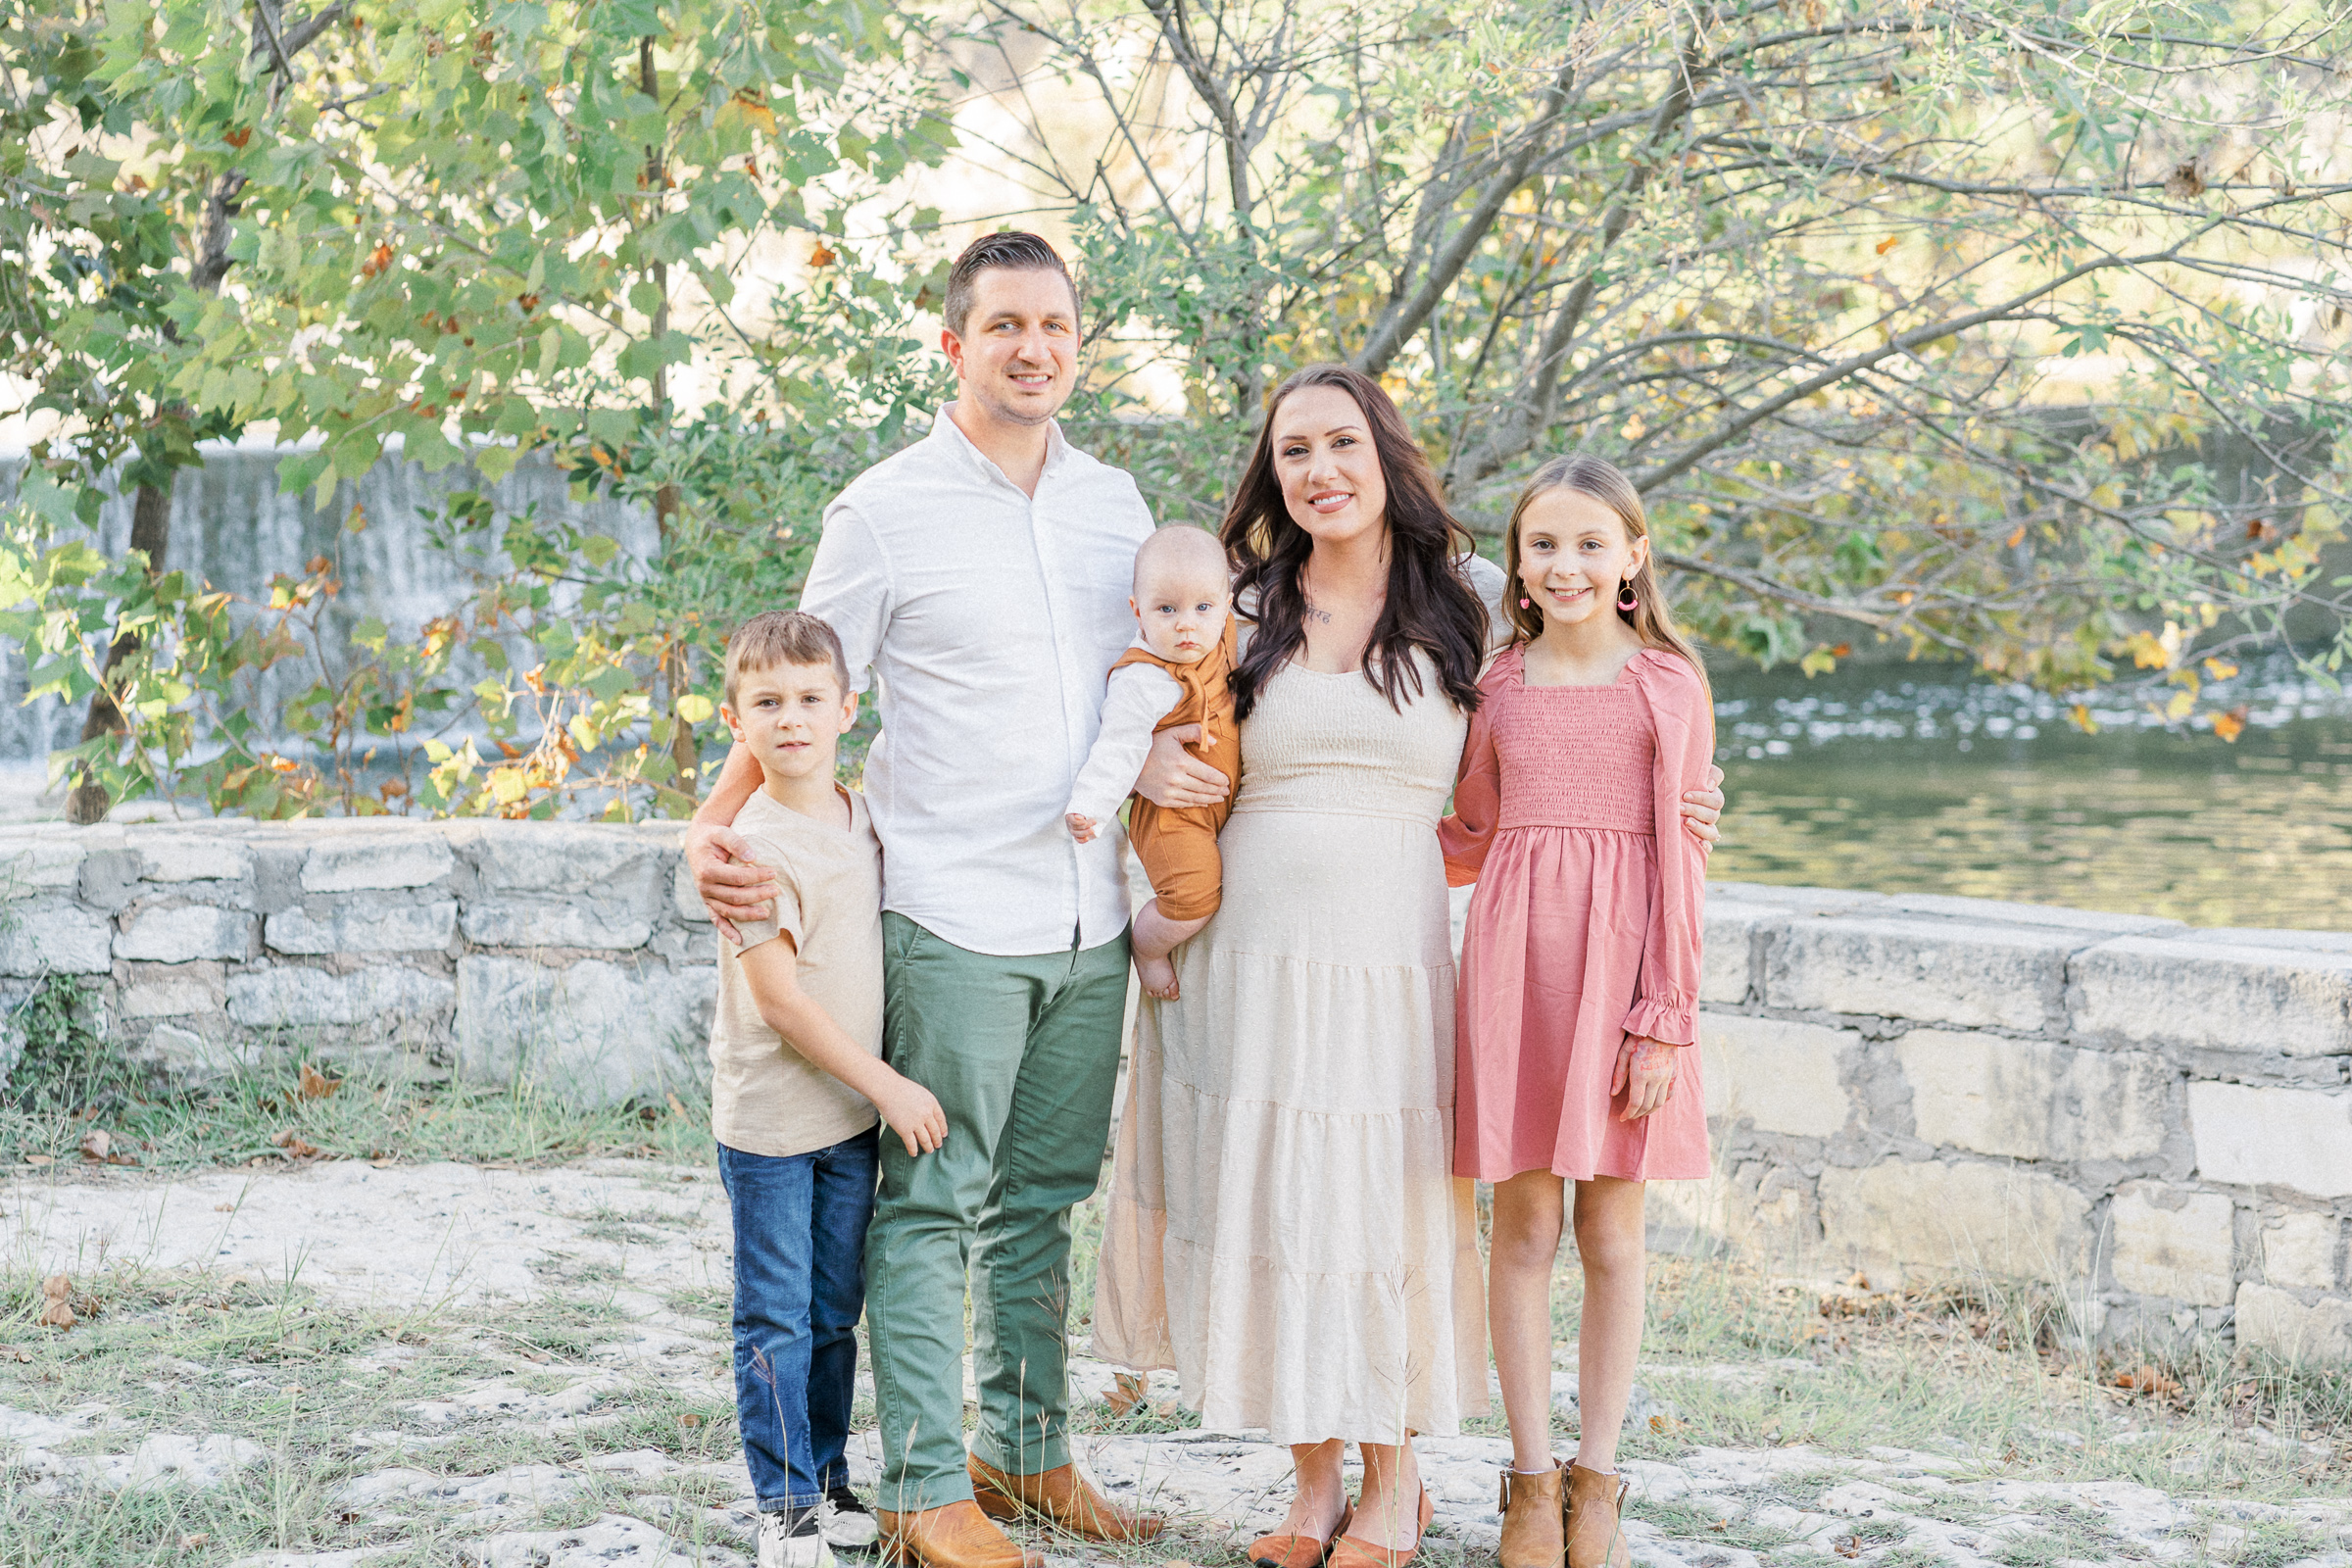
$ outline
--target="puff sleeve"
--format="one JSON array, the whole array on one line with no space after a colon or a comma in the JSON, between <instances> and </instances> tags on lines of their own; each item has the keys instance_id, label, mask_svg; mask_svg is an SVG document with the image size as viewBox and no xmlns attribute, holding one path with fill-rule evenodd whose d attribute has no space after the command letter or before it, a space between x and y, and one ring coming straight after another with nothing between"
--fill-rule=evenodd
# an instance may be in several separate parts
<instances>
[{"instance_id":1,"label":"puff sleeve","mask_svg":"<svg viewBox=\"0 0 2352 1568\"><path fill-rule=\"evenodd\" d=\"M1626 1033L1675 1045L1694 1044L1701 953L1706 856L1684 826L1680 805L1685 792L1710 787L1714 739L1713 716L1703 682L1690 664L1673 652L1646 650L1634 660L1635 684L1647 707L1656 743L1653 770L1653 823L1660 887L1648 920L1636 1002L1622 1025Z\"/></svg>"}]
</instances>

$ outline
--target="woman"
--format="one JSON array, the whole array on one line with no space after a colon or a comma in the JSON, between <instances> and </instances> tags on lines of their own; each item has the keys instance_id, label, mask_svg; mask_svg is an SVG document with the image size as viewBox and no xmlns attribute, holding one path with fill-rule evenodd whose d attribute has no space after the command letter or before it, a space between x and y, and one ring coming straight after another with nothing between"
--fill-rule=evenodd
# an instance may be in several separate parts
<instances>
[{"instance_id":1,"label":"woman","mask_svg":"<svg viewBox=\"0 0 2352 1568\"><path fill-rule=\"evenodd\" d=\"M1221 842L1225 882L1221 912L1176 956L1181 1002L1141 1004L1094 1319L1095 1353L1134 1368L1173 1368L1208 1426L1261 1428L1292 1447L1298 1487L1282 1528L1250 1544L1252 1561L1292 1568L1402 1568L1429 1516L1410 1437L1448 1433L1488 1407L1482 1292L1469 1182L1451 1178L1454 1002L1445 873L1434 831L1453 778L1504 578L1469 549L1393 403L1372 379L1339 365L1298 370L1277 390L1223 528L1250 638L1235 676L1245 774ZM1180 768L1159 753L1138 787L1164 805L1196 805ZM1347 1442L1363 1452L1363 1494L1350 1509L1341 1480ZM1706 839L1722 798L1710 793L1687 809Z\"/></svg>"},{"instance_id":2,"label":"woman","mask_svg":"<svg viewBox=\"0 0 2352 1568\"><path fill-rule=\"evenodd\" d=\"M1443 866L1432 830L1446 801L1491 633L1489 612L1455 563L1468 546L1389 397L1358 371L1329 365L1298 371L1277 392L1223 529L1252 635L1234 678L1246 772L1220 844L1226 875L1222 912L1177 955L1180 1003L1145 1003L1138 1024L1096 1330L1097 1353L1139 1366L1174 1366L1208 1425L1263 1428L1293 1448L1298 1488L1282 1530L1252 1544L1252 1559L1301 1568L1332 1547L1335 1564L1400 1563L1415 1549L1425 1514L1411 1433L1448 1434L1487 1406L1482 1295L1468 1183L1451 1179L1452 967ZM1348 1519L1341 1469L1346 1441L1363 1449L1364 1493Z\"/></svg>"}]
</instances>

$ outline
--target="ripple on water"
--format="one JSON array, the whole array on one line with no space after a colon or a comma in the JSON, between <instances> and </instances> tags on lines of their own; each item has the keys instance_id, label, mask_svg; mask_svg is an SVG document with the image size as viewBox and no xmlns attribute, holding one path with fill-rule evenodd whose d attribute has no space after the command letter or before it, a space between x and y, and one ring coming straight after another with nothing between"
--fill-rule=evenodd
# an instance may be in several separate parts
<instances>
[{"instance_id":1,"label":"ripple on water","mask_svg":"<svg viewBox=\"0 0 2352 1568\"><path fill-rule=\"evenodd\" d=\"M2085 703L2101 729L2086 736L2067 720L2068 703L2017 686L1924 675L1915 667L1848 669L1808 682L1791 671L1718 673L1719 759L1727 773L1726 840L1709 867L1716 879L1908 892L1936 892L2166 916L2203 925L2352 929L2352 702L2273 660L2212 689L2230 706L2246 705L2246 729L2233 746L2208 731L2172 731L2135 700L2097 694Z\"/></svg>"}]
</instances>

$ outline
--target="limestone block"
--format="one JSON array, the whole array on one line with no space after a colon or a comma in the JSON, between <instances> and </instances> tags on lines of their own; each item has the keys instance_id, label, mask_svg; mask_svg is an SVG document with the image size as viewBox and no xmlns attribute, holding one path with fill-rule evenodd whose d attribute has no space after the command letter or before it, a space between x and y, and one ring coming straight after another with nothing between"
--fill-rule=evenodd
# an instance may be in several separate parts
<instances>
[{"instance_id":1,"label":"limestone block","mask_svg":"<svg viewBox=\"0 0 2352 1568\"><path fill-rule=\"evenodd\" d=\"M248 845L222 837L173 832L171 836L142 835L134 842L143 861L143 880L164 883L241 879L253 873L256 856Z\"/></svg>"},{"instance_id":2,"label":"limestone block","mask_svg":"<svg viewBox=\"0 0 2352 1568\"><path fill-rule=\"evenodd\" d=\"M172 1024L160 1024L151 1029L144 1043L129 1053L131 1060L141 1065L151 1067L181 1083L194 1083L225 1074L237 1067L257 1064L266 1053L251 1043L210 1039L196 1031Z\"/></svg>"},{"instance_id":3,"label":"limestone block","mask_svg":"<svg viewBox=\"0 0 2352 1568\"><path fill-rule=\"evenodd\" d=\"M1792 919L1775 936L1766 959L1764 997L1771 1006L1902 1017L1967 1026L2038 1031L2061 1009L2066 957L2084 938L2060 929L1863 913Z\"/></svg>"},{"instance_id":4,"label":"limestone block","mask_svg":"<svg viewBox=\"0 0 2352 1568\"><path fill-rule=\"evenodd\" d=\"M20 900L52 891L74 889L88 844L78 835L71 836L56 830L26 830L0 834L0 900Z\"/></svg>"},{"instance_id":5,"label":"limestone block","mask_svg":"<svg viewBox=\"0 0 2352 1568\"><path fill-rule=\"evenodd\" d=\"M456 861L446 839L434 828L405 827L394 830L337 834L315 845L306 857L301 876L303 891L316 893L418 887L437 882L451 872Z\"/></svg>"},{"instance_id":6,"label":"limestone block","mask_svg":"<svg viewBox=\"0 0 2352 1568\"><path fill-rule=\"evenodd\" d=\"M2199 1174L2208 1181L2255 1186L2277 1185L2321 1198L2352 1197L2352 1094L2275 1086L2251 1086L2214 1082L2191 1082L2186 1092Z\"/></svg>"},{"instance_id":7,"label":"limestone block","mask_svg":"<svg viewBox=\"0 0 2352 1568\"><path fill-rule=\"evenodd\" d=\"M1699 1238L1728 1242L1737 1248L1760 1252L1778 1261L1803 1250L1813 1238L1806 1234L1803 1195L1795 1186L1782 1187L1770 1199L1762 1198L1752 1183L1745 1184L1719 1172L1703 1179L1652 1181L1645 1189L1651 1250L1683 1250Z\"/></svg>"},{"instance_id":8,"label":"limestone block","mask_svg":"<svg viewBox=\"0 0 2352 1568\"><path fill-rule=\"evenodd\" d=\"M2255 1050L2306 1056L2352 1052L2352 953L2292 943L2285 932L2266 943L2257 932L2231 932L2228 941L2213 940L2219 933L2189 933L2176 939L2137 935L2105 942L2076 955L2070 972L2071 1024L2077 1035L2195 1048Z\"/></svg>"},{"instance_id":9,"label":"limestone block","mask_svg":"<svg viewBox=\"0 0 2352 1568\"><path fill-rule=\"evenodd\" d=\"M111 973L115 932L109 920L69 901L45 899L12 907L9 920L0 921L0 973L24 976L53 972L74 974Z\"/></svg>"},{"instance_id":10,"label":"limestone block","mask_svg":"<svg viewBox=\"0 0 2352 1568\"><path fill-rule=\"evenodd\" d=\"M553 893L598 892L608 897L652 889L661 848L636 829L623 825L487 821L479 824L472 841L483 890Z\"/></svg>"},{"instance_id":11,"label":"limestone block","mask_svg":"<svg viewBox=\"0 0 2352 1568\"><path fill-rule=\"evenodd\" d=\"M1893 912L1927 914L1974 921L2040 927L2082 934L2085 942L2101 937L2181 931L2187 928L2180 921L2168 918L1983 899L1965 896L1907 892L1884 895L1885 907Z\"/></svg>"},{"instance_id":12,"label":"limestone block","mask_svg":"<svg viewBox=\"0 0 2352 1568\"><path fill-rule=\"evenodd\" d=\"M514 956L470 956L459 960L458 1066L469 1078L497 1082L525 1079L581 1103L606 1104L692 1079L694 1062L707 1042L710 1013L716 987L715 965L670 968L650 962L620 963L588 958L560 969Z\"/></svg>"},{"instance_id":13,"label":"limestone block","mask_svg":"<svg viewBox=\"0 0 2352 1568\"><path fill-rule=\"evenodd\" d=\"M291 965L244 971L229 977L227 1010L234 1021L252 1028L374 1025L387 1034L447 1014L455 999L455 987L442 976L401 966L377 964L346 974Z\"/></svg>"},{"instance_id":14,"label":"limestone block","mask_svg":"<svg viewBox=\"0 0 2352 1568\"><path fill-rule=\"evenodd\" d=\"M212 1012L222 1006L225 997L222 968L219 962L196 962L187 964L134 969L120 992L122 1015L127 1019L184 1016Z\"/></svg>"},{"instance_id":15,"label":"limestone block","mask_svg":"<svg viewBox=\"0 0 2352 1568\"><path fill-rule=\"evenodd\" d=\"M1745 1001L1751 984L1751 945L1758 927L1783 918L1783 911L1745 901L1719 897L1711 890L1705 908L1699 998L1702 1004L1737 1004Z\"/></svg>"},{"instance_id":16,"label":"limestone block","mask_svg":"<svg viewBox=\"0 0 2352 1568\"><path fill-rule=\"evenodd\" d=\"M416 905L350 905L323 915L315 915L299 906L267 917L264 939L270 948L281 953L309 955L440 950L448 947L456 935L458 905L453 900Z\"/></svg>"},{"instance_id":17,"label":"limestone block","mask_svg":"<svg viewBox=\"0 0 2352 1568\"><path fill-rule=\"evenodd\" d=\"M467 900L461 920L467 941L478 946L520 948L578 948L627 951L642 947L652 934L653 918L643 907L576 898L567 900L500 899Z\"/></svg>"},{"instance_id":18,"label":"limestone block","mask_svg":"<svg viewBox=\"0 0 2352 1568\"><path fill-rule=\"evenodd\" d=\"M672 877L672 902L674 910L680 919L707 925L711 924L711 916L697 893L685 860L681 856L674 869ZM1454 951L1458 956L1463 915L1466 911L1467 902L1465 898L1453 901L1456 906L1452 911L1452 938ZM1472 890L1459 888L1455 893L1466 894Z\"/></svg>"},{"instance_id":19,"label":"limestone block","mask_svg":"<svg viewBox=\"0 0 2352 1568\"><path fill-rule=\"evenodd\" d=\"M249 952L254 917L240 910L200 904L174 905L145 904L126 916L115 944L115 956L128 960L176 963L202 959L243 959Z\"/></svg>"},{"instance_id":20,"label":"limestone block","mask_svg":"<svg viewBox=\"0 0 2352 1568\"><path fill-rule=\"evenodd\" d=\"M1699 1015L1702 1077L1708 1117L1750 1121L1761 1130L1827 1139L1845 1130L1852 1101L1842 1078L1842 1061L1861 1051L1862 1037L1856 1032L1764 1018L1704 1012Z\"/></svg>"},{"instance_id":21,"label":"limestone block","mask_svg":"<svg viewBox=\"0 0 2352 1568\"><path fill-rule=\"evenodd\" d=\"M2113 1233L2112 1266L2117 1285L2133 1292L2202 1305L2230 1305L2235 1293L2232 1236L2234 1205L2227 1196L2169 1188L2158 1182L2137 1182L2120 1189L2111 1206Z\"/></svg>"},{"instance_id":22,"label":"limestone block","mask_svg":"<svg viewBox=\"0 0 2352 1568\"><path fill-rule=\"evenodd\" d=\"M2272 1286L2333 1289L2337 1282L2337 1258L2342 1222L2332 1215L2293 1212L2275 1221L2261 1232L2264 1281Z\"/></svg>"},{"instance_id":23,"label":"limestone block","mask_svg":"<svg viewBox=\"0 0 2352 1568\"><path fill-rule=\"evenodd\" d=\"M2039 1160L2134 1159L2158 1153L2167 1132L2166 1100L2172 1074L2161 1058L2142 1053L2097 1053L1974 1032L1921 1029L1903 1035L1893 1050L1913 1093L1914 1130L1927 1143L1985 1153Z\"/></svg>"},{"instance_id":24,"label":"limestone block","mask_svg":"<svg viewBox=\"0 0 2352 1568\"><path fill-rule=\"evenodd\" d=\"M2267 1350L2292 1361L2321 1364L2352 1363L2352 1300L2329 1297L2308 1304L2286 1291L2248 1281L2239 1287L2236 1300L2235 1335L2238 1346Z\"/></svg>"},{"instance_id":25,"label":"limestone block","mask_svg":"<svg viewBox=\"0 0 2352 1568\"><path fill-rule=\"evenodd\" d=\"M1821 1174L1819 1197L1825 1243L1872 1269L1874 1284L1882 1272L1915 1269L1930 1272L1959 1270L2075 1285L2089 1252L2088 1199L2052 1177L1991 1162L1889 1161L1858 1170L1832 1167Z\"/></svg>"}]
</instances>

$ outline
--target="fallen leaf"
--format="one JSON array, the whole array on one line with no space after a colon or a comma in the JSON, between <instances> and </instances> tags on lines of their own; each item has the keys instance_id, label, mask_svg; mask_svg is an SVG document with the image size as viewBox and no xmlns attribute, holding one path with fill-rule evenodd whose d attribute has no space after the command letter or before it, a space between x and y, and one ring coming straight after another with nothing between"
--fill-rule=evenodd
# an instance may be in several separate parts
<instances>
[{"instance_id":1,"label":"fallen leaf","mask_svg":"<svg viewBox=\"0 0 2352 1568\"><path fill-rule=\"evenodd\" d=\"M178 1541L178 1547L182 1550L194 1550L207 1544L209 1541L209 1533L195 1533L193 1534L183 1534Z\"/></svg>"},{"instance_id":2,"label":"fallen leaf","mask_svg":"<svg viewBox=\"0 0 2352 1568\"><path fill-rule=\"evenodd\" d=\"M291 1157L297 1159L313 1158L320 1153L319 1149L306 1141L290 1130L284 1130L273 1136L270 1141L273 1146L283 1151Z\"/></svg>"},{"instance_id":3,"label":"fallen leaf","mask_svg":"<svg viewBox=\"0 0 2352 1568\"><path fill-rule=\"evenodd\" d=\"M688 1113L674 1092L666 1095L667 1103L672 1113L682 1118Z\"/></svg>"},{"instance_id":4,"label":"fallen leaf","mask_svg":"<svg viewBox=\"0 0 2352 1568\"><path fill-rule=\"evenodd\" d=\"M298 1090L302 1098L309 1100L320 1099L331 1095L341 1087L342 1080L327 1077L310 1062L304 1062L301 1069Z\"/></svg>"},{"instance_id":5,"label":"fallen leaf","mask_svg":"<svg viewBox=\"0 0 2352 1568\"><path fill-rule=\"evenodd\" d=\"M19 1347L13 1346L0 1346L0 1360L7 1360L23 1363L30 1363L33 1358L30 1352Z\"/></svg>"},{"instance_id":6,"label":"fallen leaf","mask_svg":"<svg viewBox=\"0 0 2352 1568\"><path fill-rule=\"evenodd\" d=\"M698 1428L703 1424L703 1415L693 1412L682 1413L678 1418L678 1424L683 1428L691 1429Z\"/></svg>"},{"instance_id":7,"label":"fallen leaf","mask_svg":"<svg viewBox=\"0 0 2352 1568\"><path fill-rule=\"evenodd\" d=\"M214 1212L234 1212L235 1204L230 1202L221 1202L214 1205Z\"/></svg>"},{"instance_id":8,"label":"fallen leaf","mask_svg":"<svg viewBox=\"0 0 2352 1568\"><path fill-rule=\"evenodd\" d=\"M24 1161L27 1165L38 1166L46 1166L54 1163L54 1157L46 1154L35 1154L29 1153L24 1156Z\"/></svg>"},{"instance_id":9,"label":"fallen leaf","mask_svg":"<svg viewBox=\"0 0 2352 1568\"><path fill-rule=\"evenodd\" d=\"M2149 1395L2168 1396L2181 1392L2180 1383L2152 1365L2142 1365L2117 1373L2111 1381L2116 1388Z\"/></svg>"},{"instance_id":10,"label":"fallen leaf","mask_svg":"<svg viewBox=\"0 0 2352 1568\"><path fill-rule=\"evenodd\" d=\"M36 1321L39 1326L68 1330L75 1325L77 1318L70 1302L72 1285L69 1277L61 1273L44 1280L42 1290L45 1300L44 1308Z\"/></svg>"},{"instance_id":11,"label":"fallen leaf","mask_svg":"<svg viewBox=\"0 0 2352 1568\"><path fill-rule=\"evenodd\" d=\"M105 1130L93 1128L85 1133L80 1141L79 1150L86 1161L106 1162L109 1158L112 1143L111 1134Z\"/></svg>"}]
</instances>

